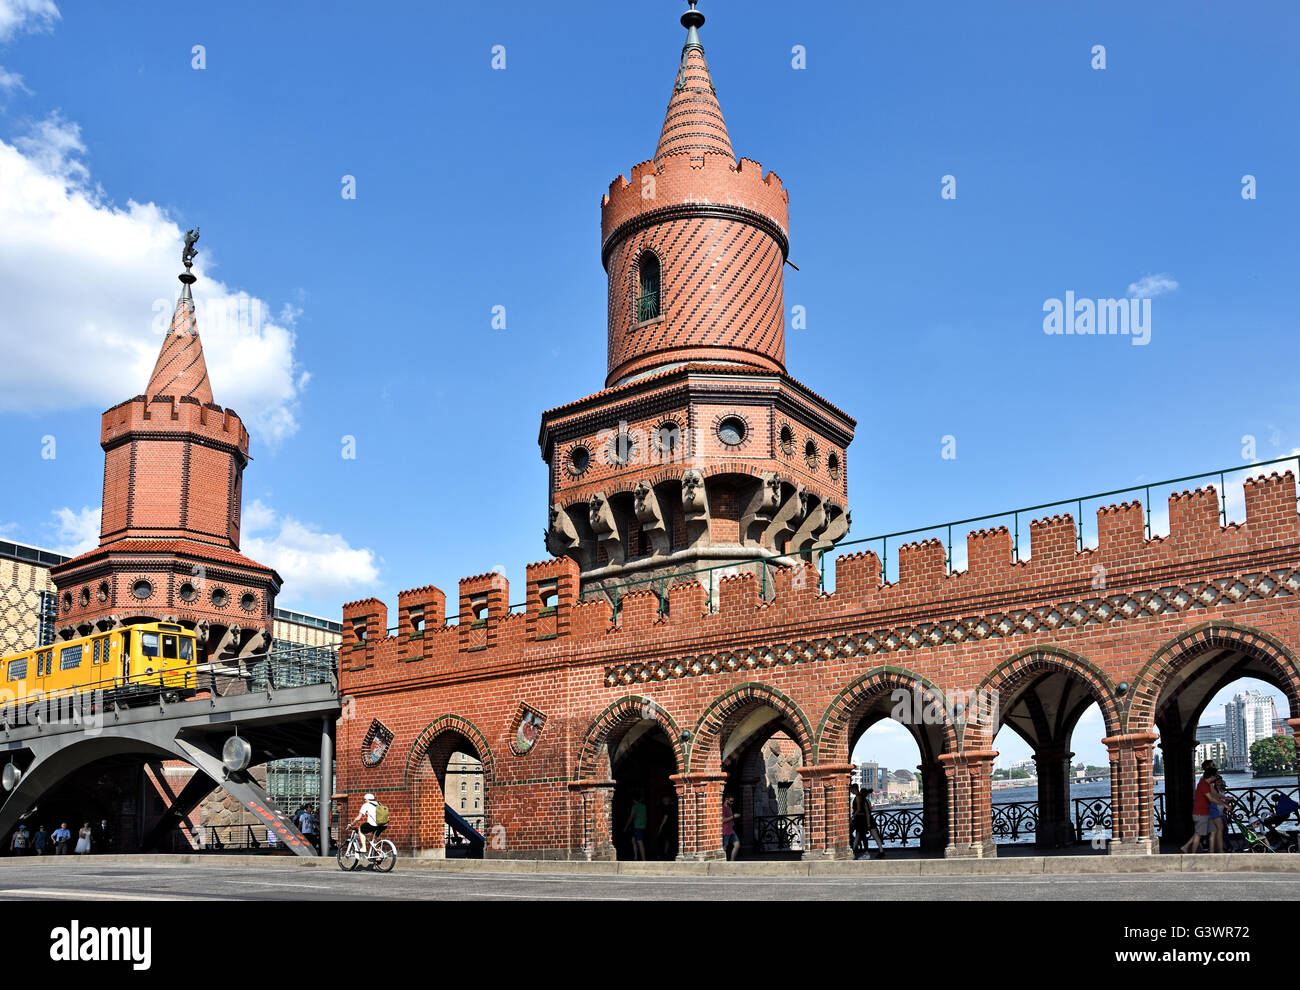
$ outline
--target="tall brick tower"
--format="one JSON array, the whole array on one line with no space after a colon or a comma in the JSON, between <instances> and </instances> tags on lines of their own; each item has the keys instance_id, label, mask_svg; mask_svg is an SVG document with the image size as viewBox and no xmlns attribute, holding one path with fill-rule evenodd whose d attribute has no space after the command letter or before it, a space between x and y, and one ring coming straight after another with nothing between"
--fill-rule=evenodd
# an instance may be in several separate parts
<instances>
[{"instance_id":1,"label":"tall brick tower","mask_svg":"<svg viewBox=\"0 0 1300 990\"><path fill-rule=\"evenodd\" d=\"M584 590L615 594L613 586L641 582L657 591L662 578L718 564L754 571L765 558L790 563L792 553L834 544L848 532L846 453L856 422L787 374L784 362L783 270L788 256L788 195L777 175L735 155L700 38L704 18L692 0L681 20L687 34L654 157L614 180L602 202L602 262L608 274L608 373L604 390L543 414L539 442L550 471L548 550L579 562Z\"/></svg>"},{"instance_id":2,"label":"tall brick tower","mask_svg":"<svg viewBox=\"0 0 1300 990\"><path fill-rule=\"evenodd\" d=\"M108 410L102 416L101 441L105 459L100 547L51 569L58 596L58 634L65 639L136 622L164 618L198 629L207 660L228 660L269 649L275 597L282 583L276 572L239 554L242 473L249 460L249 436L236 412L215 405L197 327L191 289L194 230L187 239L182 288L170 326L145 392Z\"/></svg>"}]
</instances>

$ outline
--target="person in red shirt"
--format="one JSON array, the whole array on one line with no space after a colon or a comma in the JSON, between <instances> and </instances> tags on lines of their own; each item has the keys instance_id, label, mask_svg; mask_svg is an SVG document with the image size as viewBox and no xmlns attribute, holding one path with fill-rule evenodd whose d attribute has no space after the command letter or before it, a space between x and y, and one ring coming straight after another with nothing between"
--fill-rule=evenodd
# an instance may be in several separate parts
<instances>
[{"instance_id":1,"label":"person in red shirt","mask_svg":"<svg viewBox=\"0 0 1300 990\"><path fill-rule=\"evenodd\" d=\"M1210 834L1210 795L1213 779L1217 774L1217 769L1213 761L1206 760L1202 765L1203 774L1196 787L1192 808L1192 813L1194 828L1193 834L1181 848L1181 852L1188 854L1200 852L1201 838Z\"/></svg>"}]
</instances>

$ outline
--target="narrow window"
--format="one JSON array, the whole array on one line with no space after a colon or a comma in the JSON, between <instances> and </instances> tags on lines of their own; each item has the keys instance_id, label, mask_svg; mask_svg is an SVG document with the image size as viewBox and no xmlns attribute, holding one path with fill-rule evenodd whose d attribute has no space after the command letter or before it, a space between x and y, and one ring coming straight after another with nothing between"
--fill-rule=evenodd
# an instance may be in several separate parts
<instances>
[{"instance_id":1,"label":"narrow window","mask_svg":"<svg viewBox=\"0 0 1300 990\"><path fill-rule=\"evenodd\" d=\"M644 322L658 317L661 311L660 302L660 261L654 253L647 251L642 254L638 264L640 282L638 300L638 322Z\"/></svg>"}]
</instances>

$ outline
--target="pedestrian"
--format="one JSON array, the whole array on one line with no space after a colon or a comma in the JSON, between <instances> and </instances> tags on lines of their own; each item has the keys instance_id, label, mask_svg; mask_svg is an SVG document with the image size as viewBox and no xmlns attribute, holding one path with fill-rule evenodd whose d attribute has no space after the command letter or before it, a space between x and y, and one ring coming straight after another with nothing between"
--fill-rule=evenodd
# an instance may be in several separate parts
<instances>
[{"instance_id":1,"label":"pedestrian","mask_svg":"<svg viewBox=\"0 0 1300 990\"><path fill-rule=\"evenodd\" d=\"M316 834L317 830L316 817L311 808L304 808L301 816L300 829L306 839L314 846L316 843Z\"/></svg>"},{"instance_id":2,"label":"pedestrian","mask_svg":"<svg viewBox=\"0 0 1300 990\"><path fill-rule=\"evenodd\" d=\"M676 802L672 796L665 794L661 800L661 816L656 835L657 842L661 856L668 861L676 858L676 845L678 834L677 811Z\"/></svg>"},{"instance_id":3,"label":"pedestrian","mask_svg":"<svg viewBox=\"0 0 1300 990\"><path fill-rule=\"evenodd\" d=\"M45 855L47 848L50 843L50 837L44 825L40 825L33 839L33 844L36 855L41 856Z\"/></svg>"},{"instance_id":4,"label":"pedestrian","mask_svg":"<svg viewBox=\"0 0 1300 990\"><path fill-rule=\"evenodd\" d=\"M92 831L89 820L83 823L83 825L78 834L78 838L75 849L75 854L88 854L91 848Z\"/></svg>"},{"instance_id":5,"label":"pedestrian","mask_svg":"<svg viewBox=\"0 0 1300 990\"><path fill-rule=\"evenodd\" d=\"M864 833L862 840L864 853L867 847L866 833L875 838L878 849L874 858L879 859L885 858L882 836L874 820L873 810L869 795L873 793L873 789L869 788L861 791L861 797L864 810L864 820L862 828Z\"/></svg>"},{"instance_id":6,"label":"pedestrian","mask_svg":"<svg viewBox=\"0 0 1300 990\"><path fill-rule=\"evenodd\" d=\"M30 838L30 833L26 825L20 822L11 839L11 854L18 856L27 855L29 852Z\"/></svg>"},{"instance_id":7,"label":"pedestrian","mask_svg":"<svg viewBox=\"0 0 1300 990\"><path fill-rule=\"evenodd\" d=\"M739 839L735 826L736 821L742 816L734 810L734 796L729 794L724 798L722 814L722 840L724 853L727 859L733 861L738 858L740 846Z\"/></svg>"},{"instance_id":8,"label":"pedestrian","mask_svg":"<svg viewBox=\"0 0 1300 990\"><path fill-rule=\"evenodd\" d=\"M1210 788L1208 799L1210 803L1210 818L1209 851L1222 853L1226 851L1225 845L1226 821L1223 814L1225 806L1229 803L1226 793L1226 786L1221 775L1216 772L1210 779Z\"/></svg>"},{"instance_id":9,"label":"pedestrian","mask_svg":"<svg viewBox=\"0 0 1300 990\"><path fill-rule=\"evenodd\" d=\"M72 836L65 821L56 829L51 837L54 843L56 855L68 854Z\"/></svg>"},{"instance_id":10,"label":"pedestrian","mask_svg":"<svg viewBox=\"0 0 1300 990\"><path fill-rule=\"evenodd\" d=\"M636 792L625 829L632 831L632 839L634 858L642 861L646 860L645 845L645 834L647 823L647 809L641 793Z\"/></svg>"},{"instance_id":11,"label":"pedestrian","mask_svg":"<svg viewBox=\"0 0 1300 990\"><path fill-rule=\"evenodd\" d=\"M1217 769L1213 761L1205 760L1202 765L1202 777L1196 786L1192 805L1193 833L1179 849L1184 855L1200 852L1201 838L1210 836L1210 818L1211 810L1209 798L1212 777L1217 775Z\"/></svg>"},{"instance_id":12,"label":"pedestrian","mask_svg":"<svg viewBox=\"0 0 1300 990\"><path fill-rule=\"evenodd\" d=\"M851 807L851 823L850 830L852 838L852 850L856 859L867 850L867 814L864 792L856 785L852 786L853 799Z\"/></svg>"},{"instance_id":13,"label":"pedestrian","mask_svg":"<svg viewBox=\"0 0 1300 990\"><path fill-rule=\"evenodd\" d=\"M858 851L857 810L859 803L858 797L860 789L858 783L851 783L849 789L849 828L850 848L856 859Z\"/></svg>"},{"instance_id":14,"label":"pedestrian","mask_svg":"<svg viewBox=\"0 0 1300 990\"><path fill-rule=\"evenodd\" d=\"M93 838L93 851L101 854L109 852L111 841L111 830L107 818L101 818L101 821L95 830Z\"/></svg>"}]
</instances>

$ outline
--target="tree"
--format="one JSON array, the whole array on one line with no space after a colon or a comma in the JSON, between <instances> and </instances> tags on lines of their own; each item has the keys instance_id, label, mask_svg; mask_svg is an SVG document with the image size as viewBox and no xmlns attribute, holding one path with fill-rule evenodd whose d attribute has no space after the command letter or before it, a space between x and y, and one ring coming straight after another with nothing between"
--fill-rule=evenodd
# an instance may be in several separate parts
<instances>
[{"instance_id":1,"label":"tree","mask_svg":"<svg viewBox=\"0 0 1300 990\"><path fill-rule=\"evenodd\" d=\"M1156 776L1162 776L1164 773L1164 768L1162 754L1157 752L1154 757L1153 774Z\"/></svg>"},{"instance_id":2,"label":"tree","mask_svg":"<svg viewBox=\"0 0 1300 990\"><path fill-rule=\"evenodd\" d=\"M1264 738L1256 741L1250 748L1250 767L1258 774L1281 774L1295 771L1296 763L1296 746L1294 737L1289 735Z\"/></svg>"}]
</instances>

